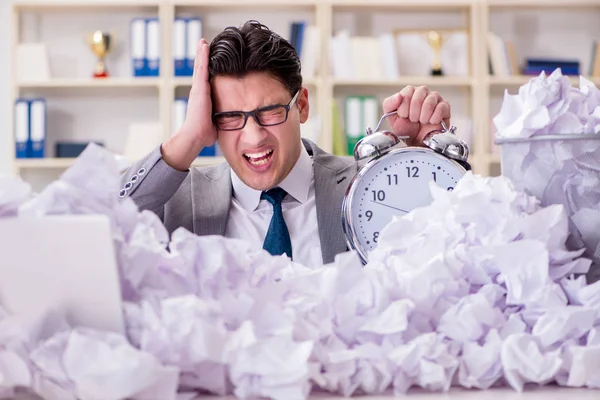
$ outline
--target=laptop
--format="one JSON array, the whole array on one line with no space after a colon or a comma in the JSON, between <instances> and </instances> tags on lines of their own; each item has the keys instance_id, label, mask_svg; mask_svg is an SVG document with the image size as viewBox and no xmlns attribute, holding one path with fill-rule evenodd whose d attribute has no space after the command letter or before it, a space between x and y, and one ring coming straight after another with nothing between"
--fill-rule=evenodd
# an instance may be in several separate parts
<instances>
[{"instance_id":1,"label":"laptop","mask_svg":"<svg viewBox=\"0 0 600 400\"><path fill-rule=\"evenodd\" d=\"M119 273L117 265L108 216L101 215L57 215L40 217L0 218L0 305L9 313L18 317L27 325L36 323L39 318L49 311L60 313L72 327L83 327L125 334Z\"/></svg>"}]
</instances>

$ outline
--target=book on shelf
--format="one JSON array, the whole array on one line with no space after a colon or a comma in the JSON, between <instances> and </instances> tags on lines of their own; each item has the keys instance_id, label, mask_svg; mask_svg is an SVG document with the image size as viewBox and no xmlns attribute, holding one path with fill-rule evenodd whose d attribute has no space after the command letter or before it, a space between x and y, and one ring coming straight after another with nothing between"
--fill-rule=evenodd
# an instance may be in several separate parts
<instances>
[{"instance_id":1,"label":"book on shelf","mask_svg":"<svg viewBox=\"0 0 600 400\"><path fill-rule=\"evenodd\" d=\"M522 72L525 75L538 75L543 72L550 75L555 69L560 69L563 75L580 75L580 62L577 60L560 59L550 58L527 58L525 61Z\"/></svg>"},{"instance_id":2,"label":"book on shelf","mask_svg":"<svg viewBox=\"0 0 600 400\"><path fill-rule=\"evenodd\" d=\"M490 75L503 77L515 75L519 75L520 73L519 63L516 54L515 46L513 41L501 38L500 36L492 32L488 33L487 41L489 68Z\"/></svg>"},{"instance_id":3,"label":"book on shelf","mask_svg":"<svg viewBox=\"0 0 600 400\"><path fill-rule=\"evenodd\" d=\"M514 41L503 38L493 32L489 32L487 41L488 47L489 73L495 76L530 75L538 75L542 72L549 74L559 68L564 75L580 75L586 72L582 66L580 60L554 57L525 57L521 66L517 59ZM593 77L600 76L600 40L594 40L592 44L592 53L587 74Z\"/></svg>"},{"instance_id":4,"label":"book on shelf","mask_svg":"<svg viewBox=\"0 0 600 400\"><path fill-rule=\"evenodd\" d=\"M46 44L42 42L37 42L35 43L19 43L16 47L16 77L18 82L44 82L51 79L51 75L48 51Z\"/></svg>"},{"instance_id":5,"label":"book on shelf","mask_svg":"<svg viewBox=\"0 0 600 400\"><path fill-rule=\"evenodd\" d=\"M288 41L296 50L301 62L302 68L302 74L304 78L313 78L318 72L318 62L320 58L319 55L321 51L320 28L305 21L297 21L291 23Z\"/></svg>"},{"instance_id":6,"label":"book on shelf","mask_svg":"<svg viewBox=\"0 0 600 400\"><path fill-rule=\"evenodd\" d=\"M302 49L303 45L304 33L306 25L306 21L301 21L297 22L292 22L290 28L290 37L289 41L296 50L299 57L303 56L302 55Z\"/></svg>"},{"instance_id":7,"label":"book on shelf","mask_svg":"<svg viewBox=\"0 0 600 400\"><path fill-rule=\"evenodd\" d=\"M589 75L593 77L600 77L600 39L598 39L593 41L592 46L592 54L590 60Z\"/></svg>"},{"instance_id":8,"label":"book on shelf","mask_svg":"<svg viewBox=\"0 0 600 400\"><path fill-rule=\"evenodd\" d=\"M401 76L430 76L435 54L428 42L426 30L417 30L384 32L376 36L354 36L346 29L341 29L331 39L330 57L333 74L337 79L372 80L394 80ZM442 42L439 55L445 76L468 76L469 72L468 51L468 34L460 30L445 32L441 30Z\"/></svg>"},{"instance_id":9,"label":"book on shelf","mask_svg":"<svg viewBox=\"0 0 600 400\"><path fill-rule=\"evenodd\" d=\"M379 120L379 106L377 98L373 96L359 96L354 95L345 97L343 125L344 139L346 146L345 155L353 155L355 144L365 136L367 126L374 130Z\"/></svg>"}]
</instances>

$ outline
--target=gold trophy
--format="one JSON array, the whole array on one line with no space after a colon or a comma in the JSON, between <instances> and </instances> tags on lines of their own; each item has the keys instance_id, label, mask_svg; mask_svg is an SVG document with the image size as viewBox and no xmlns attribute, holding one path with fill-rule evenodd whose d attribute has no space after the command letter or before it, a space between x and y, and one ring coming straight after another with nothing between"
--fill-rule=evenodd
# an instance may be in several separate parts
<instances>
[{"instance_id":1,"label":"gold trophy","mask_svg":"<svg viewBox=\"0 0 600 400\"><path fill-rule=\"evenodd\" d=\"M105 58L107 54L111 48L111 36L109 33L100 31L98 30L88 36L88 41L90 45L92 52L96 55L98 59L93 76L95 78L104 78L109 76L108 71L105 64Z\"/></svg>"},{"instance_id":2,"label":"gold trophy","mask_svg":"<svg viewBox=\"0 0 600 400\"><path fill-rule=\"evenodd\" d=\"M435 76L439 76L443 75L443 72L441 62L441 54L442 38L439 32L435 31L430 31L428 35L429 43L433 50L434 54L434 58L432 67L431 71L431 75Z\"/></svg>"}]
</instances>

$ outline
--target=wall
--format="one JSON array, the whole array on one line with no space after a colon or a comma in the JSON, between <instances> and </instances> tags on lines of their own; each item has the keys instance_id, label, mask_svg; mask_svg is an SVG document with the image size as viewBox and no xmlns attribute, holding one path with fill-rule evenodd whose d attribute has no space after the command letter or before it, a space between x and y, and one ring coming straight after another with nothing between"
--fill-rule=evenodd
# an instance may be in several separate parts
<instances>
[{"instance_id":1,"label":"wall","mask_svg":"<svg viewBox=\"0 0 600 400\"><path fill-rule=\"evenodd\" d=\"M9 84L10 80L11 68L9 47L10 39L10 5L9 0L0 0L0 120L3 124L0 130L0 175L9 171L9 150L8 142L9 136L4 133L8 126L7 121L11 111L10 102L10 88Z\"/></svg>"}]
</instances>

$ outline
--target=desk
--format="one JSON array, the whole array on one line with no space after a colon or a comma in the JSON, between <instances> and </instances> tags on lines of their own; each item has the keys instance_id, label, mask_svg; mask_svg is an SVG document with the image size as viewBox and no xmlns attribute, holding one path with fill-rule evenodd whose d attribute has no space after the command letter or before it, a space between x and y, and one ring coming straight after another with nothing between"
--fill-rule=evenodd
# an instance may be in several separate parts
<instances>
[{"instance_id":1,"label":"desk","mask_svg":"<svg viewBox=\"0 0 600 400\"><path fill-rule=\"evenodd\" d=\"M600 400L600 390L589 389L585 388L568 388L552 385L540 387L530 387L521 393L517 392L511 388L505 387L486 390L466 389L458 387L454 387L447 393L432 392L417 388L412 388L406 396L400 396L396 397L392 394L386 395L362 396L354 396L349 398L323 393L315 393L310 396L308 400L343 400L347 399L368 400L394 400L403 399L408 400L412 399L425 400L444 400L448 399L465 400ZM202 396L193 400L238 400L235 396Z\"/></svg>"},{"instance_id":2,"label":"desk","mask_svg":"<svg viewBox=\"0 0 600 400\"><path fill-rule=\"evenodd\" d=\"M394 397L393 394L381 396L368 396L356 397L361 400L394 400L398 399L439 400L445 399L468 400L592 400L596 400L600 399L600 390L577 388L567 388L556 386L545 386L543 387L526 389L523 393L517 392L511 388L497 388L486 390L455 388L446 393L438 393L415 388L409 391L406 396ZM312 400L339 400L344 398L323 394L317 394L309 399Z\"/></svg>"},{"instance_id":3,"label":"desk","mask_svg":"<svg viewBox=\"0 0 600 400\"><path fill-rule=\"evenodd\" d=\"M596 400L600 399L600 390L581 388L568 388L552 385L538 387L529 387L522 393L517 392L510 388L506 387L490 389L488 390L466 389L458 387L454 387L447 393L432 392L417 388L412 388L406 396L400 396L396 397L392 394L386 395L364 396L355 396L348 398L337 395L325 393L315 393L310 396L308 400L345 400L349 399L366 400L396 400L400 399L409 400L413 399L422 400L445 400L449 399L464 400ZM195 398L192 400L238 400L238 398L231 396L211 396L203 395ZM10 400L41 400L38 396L24 395L16 397Z\"/></svg>"}]
</instances>

